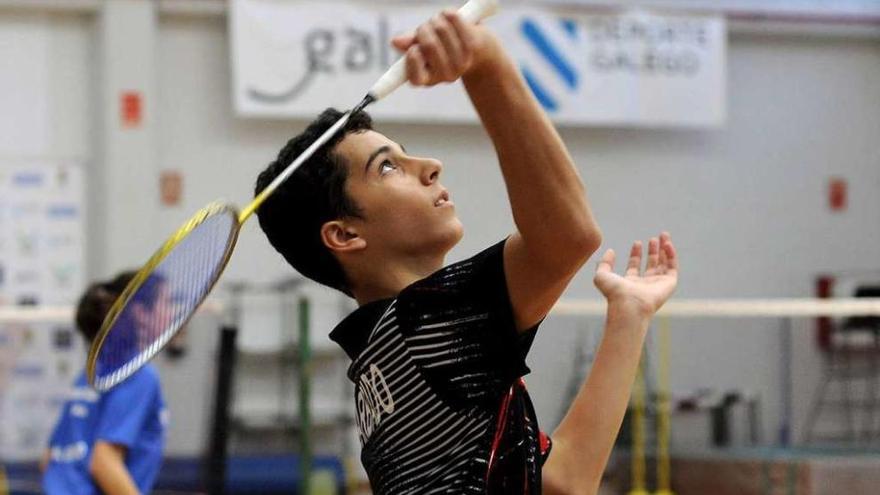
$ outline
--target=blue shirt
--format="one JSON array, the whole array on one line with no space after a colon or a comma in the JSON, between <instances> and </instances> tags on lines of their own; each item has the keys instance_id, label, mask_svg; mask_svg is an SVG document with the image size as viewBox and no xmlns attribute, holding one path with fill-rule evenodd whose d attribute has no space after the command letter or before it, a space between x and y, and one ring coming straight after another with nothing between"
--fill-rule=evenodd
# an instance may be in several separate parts
<instances>
[{"instance_id":1,"label":"blue shirt","mask_svg":"<svg viewBox=\"0 0 880 495\"><path fill-rule=\"evenodd\" d=\"M126 380L107 392L99 393L88 386L84 372L76 379L71 395L63 406L60 418L50 438L50 460L43 479L43 488L47 494L84 495L101 494L100 490L88 472L94 444L99 440L127 447L125 466L141 493L149 493L161 466L167 420L167 412L161 392L158 374L153 366L147 365Z\"/></svg>"}]
</instances>

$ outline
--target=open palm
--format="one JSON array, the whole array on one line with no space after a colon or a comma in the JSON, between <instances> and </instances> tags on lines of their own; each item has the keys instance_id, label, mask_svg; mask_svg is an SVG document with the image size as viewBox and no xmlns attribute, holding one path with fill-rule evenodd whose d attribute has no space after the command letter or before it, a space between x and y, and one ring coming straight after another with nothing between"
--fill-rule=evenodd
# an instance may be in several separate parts
<instances>
[{"instance_id":1,"label":"open palm","mask_svg":"<svg viewBox=\"0 0 880 495\"><path fill-rule=\"evenodd\" d=\"M611 249L605 252L597 268L594 280L596 286L610 303L614 302L634 305L638 309L648 315L655 313L669 298L676 288L678 277L678 262L675 249L669 234L665 232L658 237L649 240L646 268L642 274L641 270L643 250L642 241L636 241L632 247L624 276L614 273L615 252Z\"/></svg>"}]
</instances>

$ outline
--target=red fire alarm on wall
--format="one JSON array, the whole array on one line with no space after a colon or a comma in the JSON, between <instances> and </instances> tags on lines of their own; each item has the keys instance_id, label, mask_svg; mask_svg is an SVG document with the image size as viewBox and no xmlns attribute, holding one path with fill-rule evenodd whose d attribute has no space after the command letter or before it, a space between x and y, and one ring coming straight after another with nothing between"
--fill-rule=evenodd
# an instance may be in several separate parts
<instances>
[{"instance_id":1,"label":"red fire alarm on wall","mask_svg":"<svg viewBox=\"0 0 880 495\"><path fill-rule=\"evenodd\" d=\"M120 114L122 126L126 128L135 128L141 125L143 118L143 98L141 93L137 91L123 91L120 97Z\"/></svg>"},{"instance_id":2,"label":"red fire alarm on wall","mask_svg":"<svg viewBox=\"0 0 880 495\"><path fill-rule=\"evenodd\" d=\"M181 172L174 170L166 170L161 172L160 177L160 195L161 203L165 206L179 206L183 191L183 178Z\"/></svg>"},{"instance_id":3,"label":"red fire alarm on wall","mask_svg":"<svg viewBox=\"0 0 880 495\"><path fill-rule=\"evenodd\" d=\"M844 211L847 206L847 183L845 179L838 177L832 177L829 181L829 206L832 211Z\"/></svg>"}]
</instances>

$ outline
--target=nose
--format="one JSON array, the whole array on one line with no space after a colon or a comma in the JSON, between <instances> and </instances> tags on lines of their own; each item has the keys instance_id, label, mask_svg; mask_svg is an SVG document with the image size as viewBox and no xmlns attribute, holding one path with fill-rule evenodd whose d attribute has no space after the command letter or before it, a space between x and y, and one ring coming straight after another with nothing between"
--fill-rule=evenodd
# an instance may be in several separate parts
<instances>
[{"instance_id":1,"label":"nose","mask_svg":"<svg viewBox=\"0 0 880 495\"><path fill-rule=\"evenodd\" d=\"M422 163L421 174L420 176L421 180L424 185L430 185L437 182L442 171L443 167L442 163L438 160L431 158L421 159Z\"/></svg>"}]
</instances>

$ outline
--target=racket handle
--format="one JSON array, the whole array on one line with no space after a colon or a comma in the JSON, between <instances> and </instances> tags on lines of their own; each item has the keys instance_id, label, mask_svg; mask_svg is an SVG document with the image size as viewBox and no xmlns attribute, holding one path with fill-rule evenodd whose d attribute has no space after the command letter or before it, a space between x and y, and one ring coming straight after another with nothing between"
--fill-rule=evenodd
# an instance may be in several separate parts
<instances>
[{"instance_id":1,"label":"racket handle","mask_svg":"<svg viewBox=\"0 0 880 495\"><path fill-rule=\"evenodd\" d=\"M388 69L384 75L380 77L370 90L368 94L372 101L377 101L387 96L407 81L406 72L405 57L401 57ZM476 23L496 13L499 8L499 4L498 0L470 0L458 10L458 14L467 22Z\"/></svg>"}]
</instances>

